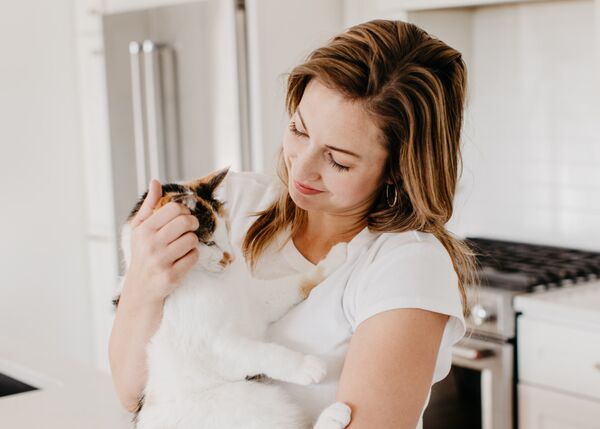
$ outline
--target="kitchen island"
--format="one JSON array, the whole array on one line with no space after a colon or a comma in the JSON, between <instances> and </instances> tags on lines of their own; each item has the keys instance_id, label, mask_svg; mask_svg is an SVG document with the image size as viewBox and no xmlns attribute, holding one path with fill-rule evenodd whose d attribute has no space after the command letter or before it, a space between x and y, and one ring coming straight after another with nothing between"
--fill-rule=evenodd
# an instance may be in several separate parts
<instances>
[{"instance_id":1,"label":"kitchen island","mask_svg":"<svg viewBox=\"0 0 600 429\"><path fill-rule=\"evenodd\" d=\"M69 429L73 428L100 429L121 429L132 428L131 415L120 405L109 374L105 372L73 362L43 350L44 359L24 359L7 350L0 348L0 373L36 388L35 390L0 397L0 427L8 429Z\"/></svg>"}]
</instances>

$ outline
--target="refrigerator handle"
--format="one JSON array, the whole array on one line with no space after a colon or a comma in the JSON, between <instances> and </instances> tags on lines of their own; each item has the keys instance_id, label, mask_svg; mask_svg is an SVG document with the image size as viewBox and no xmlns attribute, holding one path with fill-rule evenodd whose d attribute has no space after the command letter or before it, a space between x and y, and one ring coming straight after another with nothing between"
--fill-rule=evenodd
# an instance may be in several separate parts
<instances>
[{"instance_id":1,"label":"refrigerator handle","mask_svg":"<svg viewBox=\"0 0 600 429\"><path fill-rule=\"evenodd\" d=\"M181 162L179 150L178 113L178 89L176 59L176 54L174 50L171 46L165 44L158 50L161 75L160 80L162 87L161 97L163 116L163 152L165 156L164 162L166 175L165 180L172 182L181 180L182 176L180 166Z\"/></svg>"},{"instance_id":2,"label":"refrigerator handle","mask_svg":"<svg viewBox=\"0 0 600 429\"><path fill-rule=\"evenodd\" d=\"M134 130L136 169L137 186L138 194L141 195L147 190L149 180L146 162L146 148L144 124L144 104L142 96L143 92L140 65L141 44L132 40L129 45L131 78L132 88L133 120Z\"/></svg>"},{"instance_id":3,"label":"refrigerator handle","mask_svg":"<svg viewBox=\"0 0 600 429\"><path fill-rule=\"evenodd\" d=\"M162 182L167 180L165 168L165 160L162 105L160 78L160 71L157 59L158 55L158 48L156 44L150 40L145 40L142 46L144 54L144 69L146 96L146 119L148 143L148 154L151 177L158 179Z\"/></svg>"}]
</instances>

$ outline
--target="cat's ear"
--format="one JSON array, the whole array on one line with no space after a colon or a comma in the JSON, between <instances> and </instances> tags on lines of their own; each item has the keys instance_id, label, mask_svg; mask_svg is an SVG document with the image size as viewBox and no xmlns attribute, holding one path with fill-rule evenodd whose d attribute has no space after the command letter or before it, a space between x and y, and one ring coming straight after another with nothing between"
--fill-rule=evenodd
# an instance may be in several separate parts
<instances>
[{"instance_id":1,"label":"cat's ear","mask_svg":"<svg viewBox=\"0 0 600 429\"><path fill-rule=\"evenodd\" d=\"M230 166L227 167L214 173L207 183L208 189L210 189L211 194L213 193L215 189L219 186L226 176L230 168Z\"/></svg>"},{"instance_id":2,"label":"cat's ear","mask_svg":"<svg viewBox=\"0 0 600 429\"><path fill-rule=\"evenodd\" d=\"M230 168L229 166L221 170L219 170L204 178L200 182L196 184L195 189L197 195L206 200L214 199L213 194L216 188L219 186L226 176Z\"/></svg>"}]
</instances>

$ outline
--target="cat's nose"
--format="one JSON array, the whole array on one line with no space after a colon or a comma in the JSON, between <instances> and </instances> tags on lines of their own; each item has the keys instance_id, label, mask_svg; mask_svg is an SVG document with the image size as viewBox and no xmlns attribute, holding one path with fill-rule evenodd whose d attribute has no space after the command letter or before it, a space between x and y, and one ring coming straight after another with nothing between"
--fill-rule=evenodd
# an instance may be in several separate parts
<instances>
[{"instance_id":1,"label":"cat's nose","mask_svg":"<svg viewBox=\"0 0 600 429\"><path fill-rule=\"evenodd\" d=\"M234 257L233 253L227 252L227 251L223 253L223 256L219 263L221 265L224 267L228 265L233 262L235 258Z\"/></svg>"}]
</instances>

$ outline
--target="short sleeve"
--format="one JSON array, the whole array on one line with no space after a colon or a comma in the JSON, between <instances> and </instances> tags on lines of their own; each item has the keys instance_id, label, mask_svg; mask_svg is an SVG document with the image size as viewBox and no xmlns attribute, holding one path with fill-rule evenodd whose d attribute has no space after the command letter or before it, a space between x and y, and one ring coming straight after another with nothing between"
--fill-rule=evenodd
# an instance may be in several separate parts
<instances>
[{"instance_id":1,"label":"short sleeve","mask_svg":"<svg viewBox=\"0 0 600 429\"><path fill-rule=\"evenodd\" d=\"M280 187L276 176L246 171L235 171L230 169L220 185L216 189L214 195L216 199L224 202L229 213L232 217L236 217L240 216L245 217L253 212L265 209L270 205L278 194Z\"/></svg>"},{"instance_id":2,"label":"short sleeve","mask_svg":"<svg viewBox=\"0 0 600 429\"><path fill-rule=\"evenodd\" d=\"M346 314L354 332L360 323L381 312L401 308L418 308L449 315L448 321L445 328L440 348L452 346L462 338L466 331L458 282L458 278L449 255L443 246L437 246L429 242L415 242L382 248L358 277L345 302Z\"/></svg>"},{"instance_id":3,"label":"short sleeve","mask_svg":"<svg viewBox=\"0 0 600 429\"><path fill-rule=\"evenodd\" d=\"M256 217L254 213L268 208L280 193L280 186L277 176L245 171L235 171L230 169L228 173L214 192L214 197L224 203L224 207L230 222L230 239L235 246L240 246L248 229Z\"/></svg>"}]
</instances>

